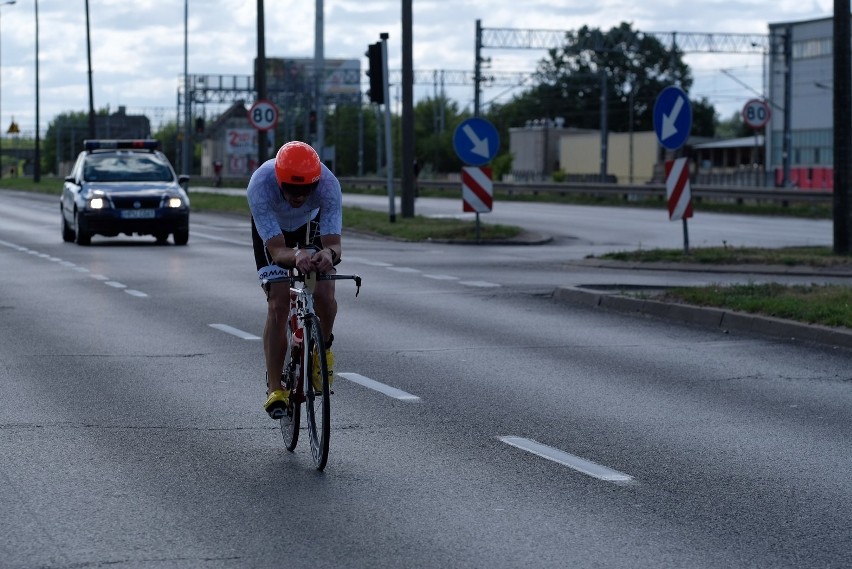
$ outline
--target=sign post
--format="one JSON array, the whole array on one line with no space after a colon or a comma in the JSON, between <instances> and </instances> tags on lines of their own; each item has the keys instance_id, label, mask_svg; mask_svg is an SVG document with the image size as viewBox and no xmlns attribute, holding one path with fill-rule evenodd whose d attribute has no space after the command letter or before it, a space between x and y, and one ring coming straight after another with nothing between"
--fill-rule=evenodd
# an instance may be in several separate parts
<instances>
[{"instance_id":1,"label":"sign post","mask_svg":"<svg viewBox=\"0 0 852 569\"><path fill-rule=\"evenodd\" d=\"M478 117L474 117L465 120L454 130L453 143L454 149L461 160L470 166L462 169L463 211L476 211L476 241L480 242L480 212L490 212L493 204L492 195L491 169L487 167L480 167L491 161L495 157L499 147L499 134L493 124L486 120Z\"/></svg>"},{"instance_id":2,"label":"sign post","mask_svg":"<svg viewBox=\"0 0 852 569\"><path fill-rule=\"evenodd\" d=\"M692 111L689 99L685 92L677 86L668 86L660 92L655 103L653 119L656 134L661 145L667 149L677 152L688 139L692 124ZM684 243L684 254L689 255L689 244L687 218L692 216L692 205L688 182L689 170L686 158L681 157L671 163L666 162L666 185L669 202L670 220L682 219ZM673 209L671 201L674 196L676 205L681 208L677 218L672 216ZM682 214L688 211L688 215Z\"/></svg>"}]
</instances>

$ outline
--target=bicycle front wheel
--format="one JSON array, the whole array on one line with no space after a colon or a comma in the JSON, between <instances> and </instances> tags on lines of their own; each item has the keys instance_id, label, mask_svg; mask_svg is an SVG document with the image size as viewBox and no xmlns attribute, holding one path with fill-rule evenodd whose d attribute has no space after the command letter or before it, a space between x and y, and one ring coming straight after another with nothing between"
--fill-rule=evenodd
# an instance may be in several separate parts
<instances>
[{"instance_id":1,"label":"bicycle front wheel","mask_svg":"<svg viewBox=\"0 0 852 569\"><path fill-rule=\"evenodd\" d=\"M327 461L329 448L330 430L330 390L328 372L324 342L318 318L314 315L310 315L305 322L305 366L306 420L312 455L317 469L323 470Z\"/></svg>"}]
</instances>

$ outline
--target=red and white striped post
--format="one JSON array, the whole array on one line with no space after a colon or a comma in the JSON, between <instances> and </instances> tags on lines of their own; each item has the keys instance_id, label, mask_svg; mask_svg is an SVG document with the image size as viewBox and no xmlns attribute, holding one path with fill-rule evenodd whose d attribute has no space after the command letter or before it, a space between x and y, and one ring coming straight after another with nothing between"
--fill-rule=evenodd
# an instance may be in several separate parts
<instances>
[{"instance_id":1,"label":"red and white striped post","mask_svg":"<svg viewBox=\"0 0 852 569\"><path fill-rule=\"evenodd\" d=\"M492 170L489 166L475 167L462 167L462 184L463 212L476 212L476 240L480 241L480 227L479 212L491 212L493 207L493 193Z\"/></svg>"},{"instance_id":2,"label":"red and white striped post","mask_svg":"<svg viewBox=\"0 0 852 569\"><path fill-rule=\"evenodd\" d=\"M671 161L666 161L665 166L667 201L668 210L670 221L682 219L684 239L684 253L689 255L689 245L687 219L693 216L693 211L687 158L682 157Z\"/></svg>"}]
</instances>

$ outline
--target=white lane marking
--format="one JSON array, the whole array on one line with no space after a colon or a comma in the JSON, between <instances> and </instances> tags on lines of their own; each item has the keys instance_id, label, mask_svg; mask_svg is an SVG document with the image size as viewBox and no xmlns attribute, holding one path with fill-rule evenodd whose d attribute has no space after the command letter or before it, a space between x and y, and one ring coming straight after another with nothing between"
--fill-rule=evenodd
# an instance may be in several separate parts
<instances>
[{"instance_id":1,"label":"white lane marking","mask_svg":"<svg viewBox=\"0 0 852 569\"><path fill-rule=\"evenodd\" d=\"M483 288L487 288L500 287L500 284L493 283L485 281L459 281L460 284L467 286Z\"/></svg>"},{"instance_id":2,"label":"white lane marking","mask_svg":"<svg viewBox=\"0 0 852 569\"><path fill-rule=\"evenodd\" d=\"M58 263L63 266L82 273L90 273L88 268L80 267L73 263L47 254L16 245L12 243L0 240L0 245L6 246L44 259L49 261ZM112 281L106 276L98 274L90 274L92 278L102 281L107 285L119 289L126 289L123 291L132 296L139 297L149 297L146 293L137 290L129 289L122 283L116 281Z\"/></svg>"},{"instance_id":3,"label":"white lane marking","mask_svg":"<svg viewBox=\"0 0 852 569\"><path fill-rule=\"evenodd\" d=\"M393 387L381 383L359 374L346 372L335 374L355 383L374 390L396 399L406 401L416 401L421 399L419 397Z\"/></svg>"},{"instance_id":4,"label":"white lane marking","mask_svg":"<svg viewBox=\"0 0 852 569\"><path fill-rule=\"evenodd\" d=\"M423 274L422 276L429 279L449 281L450 280L459 280L459 277L448 275Z\"/></svg>"},{"instance_id":5,"label":"white lane marking","mask_svg":"<svg viewBox=\"0 0 852 569\"><path fill-rule=\"evenodd\" d=\"M417 269L405 267L396 267L390 266L385 268L389 269L387 270L403 273L418 273L422 272Z\"/></svg>"},{"instance_id":6,"label":"white lane marking","mask_svg":"<svg viewBox=\"0 0 852 569\"><path fill-rule=\"evenodd\" d=\"M352 262L364 264L371 266L384 267L388 267L393 266L389 263L381 262L377 261L373 261L362 257L354 256L348 256L344 259L348 262Z\"/></svg>"},{"instance_id":7,"label":"white lane marking","mask_svg":"<svg viewBox=\"0 0 852 569\"><path fill-rule=\"evenodd\" d=\"M512 446L566 466L584 474L603 480L613 482L630 482L634 477L618 471L535 441L530 439L512 436L498 437L503 442Z\"/></svg>"},{"instance_id":8,"label":"white lane marking","mask_svg":"<svg viewBox=\"0 0 852 569\"><path fill-rule=\"evenodd\" d=\"M230 326L225 324L209 324L209 326L213 328L241 338L245 340L259 340L262 338L255 335L249 333Z\"/></svg>"},{"instance_id":9,"label":"white lane marking","mask_svg":"<svg viewBox=\"0 0 852 569\"><path fill-rule=\"evenodd\" d=\"M191 232L193 237L200 237L211 240L229 243L231 244L247 246L251 244L250 239L249 241L243 240L238 240L220 237L195 231Z\"/></svg>"}]
</instances>

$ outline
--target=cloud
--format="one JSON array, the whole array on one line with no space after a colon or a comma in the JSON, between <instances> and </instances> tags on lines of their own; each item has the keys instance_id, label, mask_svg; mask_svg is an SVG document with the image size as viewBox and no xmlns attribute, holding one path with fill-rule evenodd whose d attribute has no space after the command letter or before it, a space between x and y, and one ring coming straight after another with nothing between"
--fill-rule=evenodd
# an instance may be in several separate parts
<instances>
[{"instance_id":1,"label":"cloud","mask_svg":"<svg viewBox=\"0 0 852 569\"><path fill-rule=\"evenodd\" d=\"M586 25L606 30L626 21L641 31L768 34L768 22L791 21L831 16L833 4L827 0L806 3L790 0L701 1L687 5L673 0L601 0L591 3L570 4L560 0L413 0L413 54L415 70L473 70L476 20L486 28L570 30ZM159 0L89 0L95 107L127 105L129 111L157 108L164 119L176 114L177 91L184 71L184 2ZM39 0L39 86L41 129L58 113L88 109L88 71L84 3L64 0ZM251 75L256 51L256 2L245 0L189 0L189 73L211 75ZM19 1L14 5L0 5L0 111L0 122L5 127L13 114L25 132L34 130L35 104L35 19L32 3ZM388 32L390 69L401 69L401 0L324 0L324 56L357 59L365 66L364 51L383 32ZM706 97L727 115L754 94L719 70L730 67L740 81L762 89L760 57L748 56L686 54L696 79L692 95ZM315 45L314 2L286 3L265 2L265 47L267 56L313 58ZM546 51L526 49L485 49L482 55L491 59L489 70L532 72ZM446 91L464 107L473 99L473 85L445 85ZM518 91L503 86L485 87L483 100L509 97ZM415 84L415 97L432 96L435 85Z\"/></svg>"}]
</instances>

